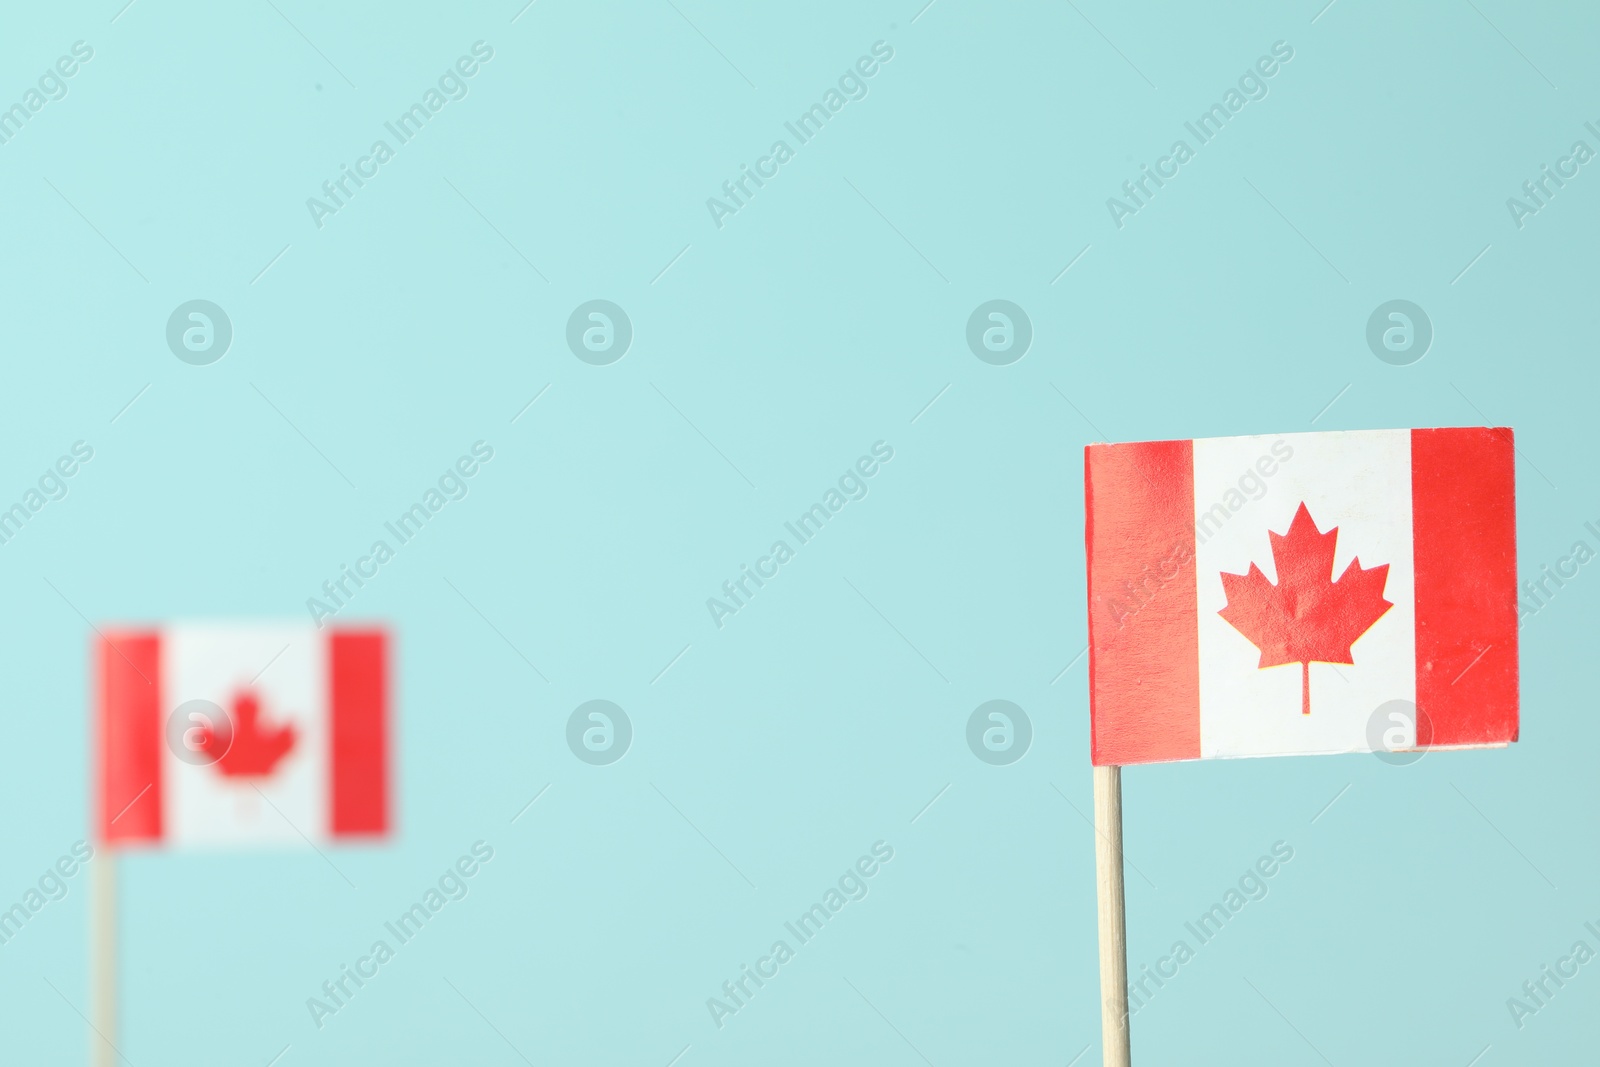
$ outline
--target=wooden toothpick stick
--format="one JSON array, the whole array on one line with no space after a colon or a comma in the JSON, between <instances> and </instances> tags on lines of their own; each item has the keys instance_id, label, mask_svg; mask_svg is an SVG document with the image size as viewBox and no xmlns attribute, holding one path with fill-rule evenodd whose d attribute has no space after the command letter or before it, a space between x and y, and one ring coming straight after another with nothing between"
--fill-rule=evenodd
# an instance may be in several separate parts
<instances>
[{"instance_id":1,"label":"wooden toothpick stick","mask_svg":"<svg viewBox=\"0 0 1600 1067\"><path fill-rule=\"evenodd\" d=\"M1120 776L1120 766L1094 766L1094 791L1100 978L1102 1005L1103 1067L1132 1067L1128 1010Z\"/></svg>"}]
</instances>

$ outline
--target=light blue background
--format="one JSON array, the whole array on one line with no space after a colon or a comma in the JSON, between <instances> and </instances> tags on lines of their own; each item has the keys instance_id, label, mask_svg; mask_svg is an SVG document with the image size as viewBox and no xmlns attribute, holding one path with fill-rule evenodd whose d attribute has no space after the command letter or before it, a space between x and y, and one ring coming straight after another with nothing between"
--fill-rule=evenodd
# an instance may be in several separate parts
<instances>
[{"instance_id":1,"label":"light blue background","mask_svg":"<svg viewBox=\"0 0 1600 1067\"><path fill-rule=\"evenodd\" d=\"M1100 1054L1085 662L1081 467L1086 441L1489 422L1518 430L1520 573L1536 577L1600 516L1593 433L1594 254L1600 187L1589 166L1519 231L1504 203L1600 117L1593 59L1600 19L1589 5L1463 2L1242 4L974 3L533 3L312 5L107 2L12 7L0 38L0 100L10 103L79 38L96 55L0 152L5 346L0 495L9 504L77 438L96 456L0 553L0 671L6 695L0 897L9 902L88 829L88 620L305 616L304 601L480 438L497 456L340 617L388 620L397 631L397 833L391 845L329 853L354 888L315 854L140 854L122 863L122 1051L132 1064L519 1063L706 1064L1091 1064ZM1141 1064L1570 1064L1593 1059L1600 963L1591 963L1519 1032L1504 1003L1600 919L1592 645L1600 581L1585 570L1523 629L1523 740L1508 751L1436 754L1403 769L1358 756L1137 767L1124 775L1131 963L1151 963L1276 840L1296 858L1133 1022ZM6 1062L79 1063L87 1049L87 876L0 950ZM304 1003L480 837L497 850L464 901L451 904L320 1032ZM895 459L721 631L703 603L880 438ZM319 232L304 203L480 38L496 55L453 101ZM896 858L720 1031L704 1004L879 838ZM880 38L895 59L722 230L704 204ZM1104 204L1280 39L1296 52L1255 101L1119 231ZM1393 297L1420 303L1437 331L1427 358L1407 368L1379 363L1363 341L1367 315ZM567 715L593 697L617 701L634 721L633 750L608 768L579 763L563 741ZM623 305L637 334L621 363L589 367L565 348L566 317L592 297ZM221 363L188 367L165 348L166 317L192 297L224 306L236 335ZM966 316L992 297L1025 307L1036 338L1020 363L990 367L965 347ZM989 767L965 747L967 715L993 697L1024 706L1036 735L1020 763Z\"/></svg>"}]
</instances>

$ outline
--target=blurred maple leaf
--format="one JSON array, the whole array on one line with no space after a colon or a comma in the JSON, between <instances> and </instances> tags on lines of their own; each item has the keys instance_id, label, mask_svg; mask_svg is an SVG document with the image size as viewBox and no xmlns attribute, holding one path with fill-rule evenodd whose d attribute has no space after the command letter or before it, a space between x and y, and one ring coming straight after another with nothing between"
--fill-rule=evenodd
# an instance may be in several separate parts
<instances>
[{"instance_id":1,"label":"blurred maple leaf","mask_svg":"<svg viewBox=\"0 0 1600 1067\"><path fill-rule=\"evenodd\" d=\"M1320 532L1302 501L1285 535L1268 531L1278 582L1274 586L1253 561L1247 575L1221 573L1227 604L1218 614L1260 650L1258 669L1298 662L1302 665L1302 713L1309 716L1309 662L1353 664L1351 646L1393 605L1383 598L1389 564L1363 569L1356 557L1337 580L1332 580L1337 527Z\"/></svg>"},{"instance_id":2,"label":"blurred maple leaf","mask_svg":"<svg viewBox=\"0 0 1600 1067\"><path fill-rule=\"evenodd\" d=\"M214 764L225 777L266 777L272 774L276 766L292 749L297 737L292 721L268 730L260 721L260 705L257 696L250 691L236 695L233 706L233 736L222 756ZM202 751L208 750L221 739L212 737L211 726L202 727Z\"/></svg>"}]
</instances>

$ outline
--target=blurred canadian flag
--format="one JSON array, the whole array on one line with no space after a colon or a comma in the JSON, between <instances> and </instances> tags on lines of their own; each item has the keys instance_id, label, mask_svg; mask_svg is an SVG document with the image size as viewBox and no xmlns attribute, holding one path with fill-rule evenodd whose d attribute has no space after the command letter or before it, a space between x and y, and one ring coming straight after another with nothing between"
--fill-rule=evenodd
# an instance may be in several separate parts
<instances>
[{"instance_id":1,"label":"blurred canadian flag","mask_svg":"<svg viewBox=\"0 0 1600 1067\"><path fill-rule=\"evenodd\" d=\"M382 630L253 623L193 623L150 629L103 629L96 641L98 755L96 812L100 839L111 844L251 846L386 835L390 829L388 637Z\"/></svg>"}]
</instances>

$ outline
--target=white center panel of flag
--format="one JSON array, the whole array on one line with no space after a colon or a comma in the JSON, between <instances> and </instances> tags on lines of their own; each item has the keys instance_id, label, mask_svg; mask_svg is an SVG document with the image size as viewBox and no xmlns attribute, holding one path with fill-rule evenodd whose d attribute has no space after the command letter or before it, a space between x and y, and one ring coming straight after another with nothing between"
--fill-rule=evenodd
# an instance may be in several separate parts
<instances>
[{"instance_id":1,"label":"white center panel of flag","mask_svg":"<svg viewBox=\"0 0 1600 1067\"><path fill-rule=\"evenodd\" d=\"M1193 448L1200 691L1200 743L1203 758L1372 751L1367 727L1374 709L1391 700L1416 700L1415 625L1410 432L1399 430L1276 435L1195 440ZM1321 533L1338 528L1330 583L1358 556L1362 568L1389 565L1382 597L1394 604L1350 646L1354 664L1311 662L1309 668L1309 714L1302 714L1302 669L1298 663L1261 668L1261 651L1218 613L1228 604L1221 574L1247 575L1253 563L1274 583L1280 581L1269 532L1286 535L1302 502Z\"/></svg>"},{"instance_id":2,"label":"white center panel of flag","mask_svg":"<svg viewBox=\"0 0 1600 1067\"><path fill-rule=\"evenodd\" d=\"M234 717L233 747L222 762L190 762L164 751L164 818L168 842L175 846L251 846L270 843L297 845L326 839L329 807L328 662L326 639L310 626L179 624L167 630L162 646L163 703L168 711L194 699L212 702ZM256 701L254 736L239 720L240 698ZM250 744L266 752L266 756L248 760Z\"/></svg>"}]
</instances>

